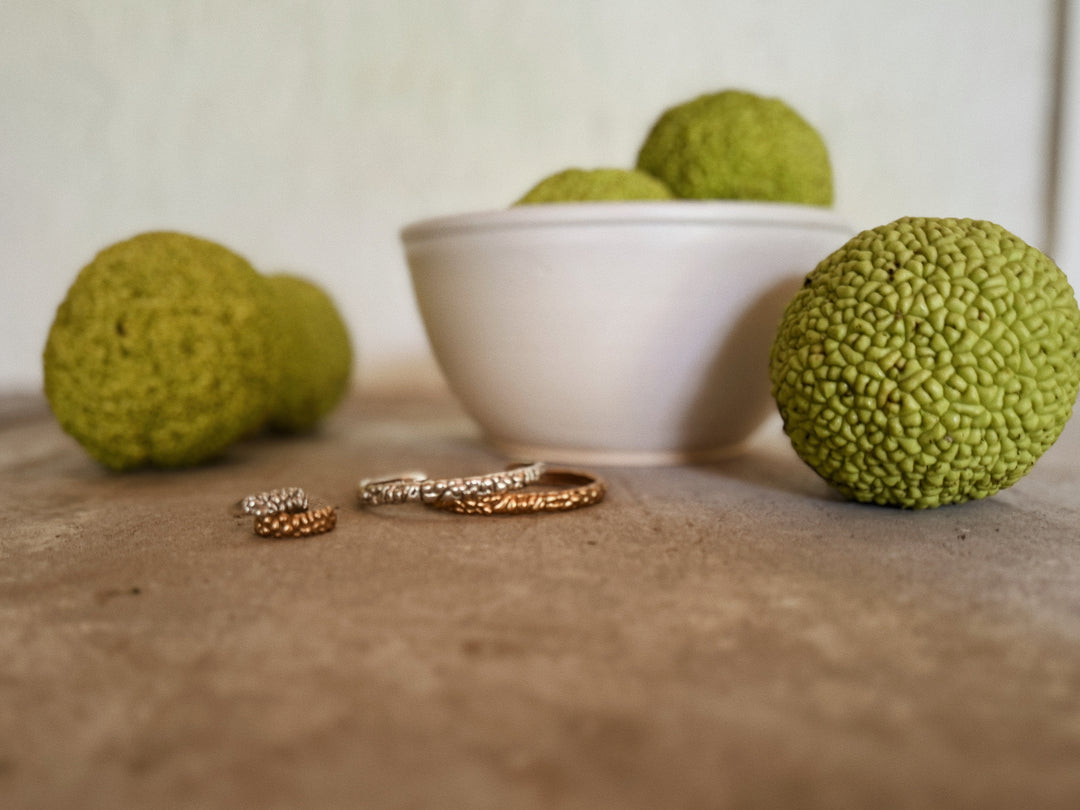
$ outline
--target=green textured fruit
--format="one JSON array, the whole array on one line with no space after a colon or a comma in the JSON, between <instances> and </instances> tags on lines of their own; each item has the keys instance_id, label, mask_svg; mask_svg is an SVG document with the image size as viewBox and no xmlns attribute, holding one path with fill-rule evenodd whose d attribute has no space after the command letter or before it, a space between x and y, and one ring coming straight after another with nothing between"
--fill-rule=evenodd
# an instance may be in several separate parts
<instances>
[{"instance_id":1,"label":"green textured fruit","mask_svg":"<svg viewBox=\"0 0 1080 810\"><path fill-rule=\"evenodd\" d=\"M525 194L516 204L587 201L654 200L672 199L674 195L666 185L655 177L644 172L630 169L606 168L588 170L571 168L552 175L542 180Z\"/></svg>"},{"instance_id":2,"label":"green textured fruit","mask_svg":"<svg viewBox=\"0 0 1080 810\"><path fill-rule=\"evenodd\" d=\"M680 198L762 200L831 206L833 198L832 170L825 144L818 132L784 101L740 91L730 90L704 95L666 110L652 127L640 149L636 167L659 178Z\"/></svg>"},{"instance_id":3,"label":"green textured fruit","mask_svg":"<svg viewBox=\"0 0 1080 810\"><path fill-rule=\"evenodd\" d=\"M101 463L118 471L149 465L175 467L197 464L221 454L232 442L262 426L280 376L268 350L273 328L270 288L245 259L215 243L180 233L150 232L105 248L79 273L57 311L47 338L43 359L45 394L61 426Z\"/></svg>"},{"instance_id":4,"label":"green textured fruit","mask_svg":"<svg viewBox=\"0 0 1080 810\"><path fill-rule=\"evenodd\" d=\"M886 505L923 508L987 497L1017 482L1055 441L1071 415L1080 382L1080 310L1065 274L1045 255L994 223L964 219L907 218L860 233L812 270L785 312L769 358L772 390L795 452L847 498Z\"/></svg>"},{"instance_id":5,"label":"green textured fruit","mask_svg":"<svg viewBox=\"0 0 1080 810\"><path fill-rule=\"evenodd\" d=\"M267 277L267 281L273 293L275 320L280 326L273 347L276 362L283 375L271 408L268 426L281 431L295 432L310 430L338 404L348 389L353 363L353 356L347 328L332 300L323 290L310 281L292 275L282 274Z\"/></svg>"}]
</instances>

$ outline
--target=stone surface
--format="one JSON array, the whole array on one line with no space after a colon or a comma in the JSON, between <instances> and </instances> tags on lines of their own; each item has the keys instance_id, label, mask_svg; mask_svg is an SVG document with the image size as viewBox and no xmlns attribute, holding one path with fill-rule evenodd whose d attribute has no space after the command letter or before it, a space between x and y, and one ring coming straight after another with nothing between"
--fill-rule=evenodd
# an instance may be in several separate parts
<instances>
[{"instance_id":1,"label":"stone surface","mask_svg":"<svg viewBox=\"0 0 1080 810\"><path fill-rule=\"evenodd\" d=\"M214 807L518 808L933 807L1080 807L1080 425L1073 423L1026 479L988 500L918 513L841 502L799 461L775 424L741 458L701 467L599 469L610 485L604 503L574 513L490 518L463 516L412 507L357 508L352 491L357 478L419 468L437 476L486 472L504 465L450 401L351 399L315 437L247 440L215 466L180 472L107 473L60 431L39 400L7 398L0 408L0 805L23 808ZM340 507L335 531L302 541L259 539L235 505L246 494L282 486L303 486L315 501Z\"/></svg>"}]
</instances>

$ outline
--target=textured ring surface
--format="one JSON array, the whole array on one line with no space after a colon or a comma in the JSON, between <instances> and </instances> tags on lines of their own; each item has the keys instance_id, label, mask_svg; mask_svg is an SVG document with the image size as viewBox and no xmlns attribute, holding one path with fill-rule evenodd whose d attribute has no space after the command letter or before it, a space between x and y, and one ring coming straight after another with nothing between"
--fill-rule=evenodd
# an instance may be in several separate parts
<instances>
[{"instance_id":1,"label":"textured ring surface","mask_svg":"<svg viewBox=\"0 0 1080 810\"><path fill-rule=\"evenodd\" d=\"M308 499L304 490L298 487L275 489L265 492L245 497L241 502L241 507L244 513L259 516L271 515L281 512L294 513L308 511Z\"/></svg>"},{"instance_id":2,"label":"textured ring surface","mask_svg":"<svg viewBox=\"0 0 1080 810\"><path fill-rule=\"evenodd\" d=\"M602 500L606 492L606 484L602 479L586 473L568 470L551 470L544 473L535 484L543 486L554 486L560 488L535 491L518 490L509 492L464 497L456 500L442 500L430 505L437 508L462 514L477 515L509 515L542 512L568 511L592 505Z\"/></svg>"},{"instance_id":3,"label":"textured ring surface","mask_svg":"<svg viewBox=\"0 0 1080 810\"><path fill-rule=\"evenodd\" d=\"M414 477L359 482L357 497L362 504L370 506L410 503L422 503L431 505L468 498L496 495L523 488L538 481L547 468L543 461L513 467L501 472L463 478L433 479Z\"/></svg>"},{"instance_id":4,"label":"textured ring surface","mask_svg":"<svg viewBox=\"0 0 1080 810\"><path fill-rule=\"evenodd\" d=\"M336 525L337 516L334 507L329 506L316 509L292 513L284 511L265 515L260 515L255 518L254 531L258 536L278 538L307 537L331 531Z\"/></svg>"}]
</instances>

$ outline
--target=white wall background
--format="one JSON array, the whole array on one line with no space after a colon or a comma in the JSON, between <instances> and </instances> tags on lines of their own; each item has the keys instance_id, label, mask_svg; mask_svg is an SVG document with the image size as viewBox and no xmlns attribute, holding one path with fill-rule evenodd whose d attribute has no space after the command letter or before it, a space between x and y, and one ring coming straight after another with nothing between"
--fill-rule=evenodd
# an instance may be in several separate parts
<instances>
[{"instance_id":1,"label":"white wall background","mask_svg":"<svg viewBox=\"0 0 1080 810\"><path fill-rule=\"evenodd\" d=\"M349 322L358 349L358 381L371 387L439 383L414 306L397 237L401 225L421 217L506 206L542 176L567 166L631 165L647 128L664 108L706 91L737 87L785 98L822 131L834 157L838 210L860 228L910 214L991 218L1055 255L1080 289L1080 247L1073 225L1080 213L1080 80L1076 62L1059 59L1063 42L1080 54L1074 0L886 0L856 4L843 0L665 0L385 0L0 0L0 391L40 386L40 353L56 307L74 276L99 248L143 230L168 227L215 239L246 255L259 269L302 272L332 292ZM1073 26L1063 38L1056 35L1067 5Z\"/></svg>"}]
</instances>

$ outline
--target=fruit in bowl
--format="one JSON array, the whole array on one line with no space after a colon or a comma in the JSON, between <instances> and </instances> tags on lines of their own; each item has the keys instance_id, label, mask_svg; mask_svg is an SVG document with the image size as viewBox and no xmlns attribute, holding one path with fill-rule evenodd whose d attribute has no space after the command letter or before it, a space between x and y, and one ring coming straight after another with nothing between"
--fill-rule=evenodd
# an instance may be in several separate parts
<instances>
[{"instance_id":1,"label":"fruit in bowl","mask_svg":"<svg viewBox=\"0 0 1080 810\"><path fill-rule=\"evenodd\" d=\"M784 101L738 90L729 90L696 97L666 110L654 124L639 151L637 168L657 176L681 198L755 199L829 206L833 200L833 181L829 155L822 136L802 116Z\"/></svg>"},{"instance_id":2,"label":"fruit in bowl","mask_svg":"<svg viewBox=\"0 0 1080 810\"><path fill-rule=\"evenodd\" d=\"M577 201L652 200L671 199L675 196L663 182L652 175L640 170L613 168L587 169L572 168L558 172L543 179L527 192L516 204L532 204Z\"/></svg>"},{"instance_id":3,"label":"fruit in bowl","mask_svg":"<svg viewBox=\"0 0 1080 810\"><path fill-rule=\"evenodd\" d=\"M569 169L544 178L508 209L438 218L410 224L401 233L418 306L434 353L452 390L491 440L509 454L572 462L662 464L726 454L737 451L775 410L769 394L768 353L781 312L808 270L851 235L851 228L826 205L832 198L832 175L820 136L784 103L739 91L725 91L679 105L659 118L642 145L637 167L622 169Z\"/></svg>"}]
</instances>

